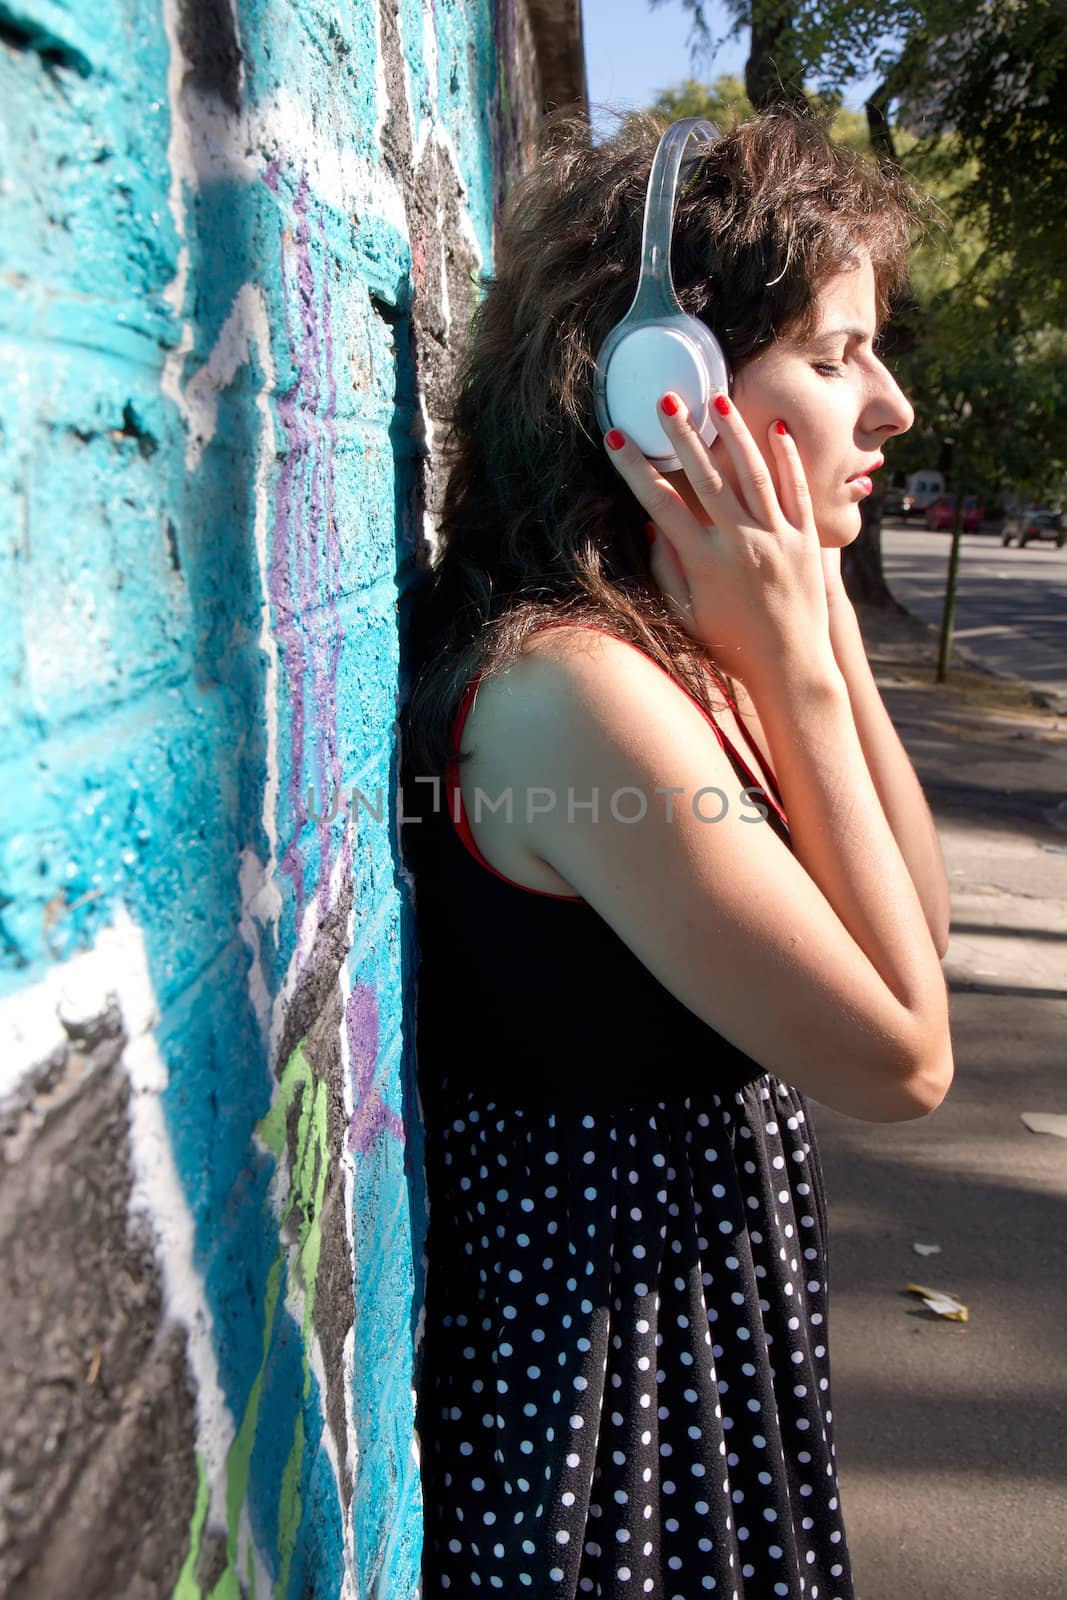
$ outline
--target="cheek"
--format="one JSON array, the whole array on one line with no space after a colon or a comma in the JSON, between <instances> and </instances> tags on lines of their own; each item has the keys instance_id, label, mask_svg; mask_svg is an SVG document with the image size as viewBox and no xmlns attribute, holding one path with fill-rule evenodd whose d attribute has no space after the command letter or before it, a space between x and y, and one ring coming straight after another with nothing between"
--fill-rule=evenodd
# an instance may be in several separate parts
<instances>
[{"instance_id":1,"label":"cheek","mask_svg":"<svg viewBox=\"0 0 1067 1600\"><path fill-rule=\"evenodd\" d=\"M829 420L824 414L813 420L810 415L799 420L796 442L813 493L820 488L824 493L842 489L848 473L847 454L841 441L848 436L846 428L829 426Z\"/></svg>"},{"instance_id":2,"label":"cheek","mask_svg":"<svg viewBox=\"0 0 1067 1600\"><path fill-rule=\"evenodd\" d=\"M809 428L802 426L800 430L793 434L811 494L815 500L825 493L832 471L827 460L826 440L820 438Z\"/></svg>"}]
</instances>

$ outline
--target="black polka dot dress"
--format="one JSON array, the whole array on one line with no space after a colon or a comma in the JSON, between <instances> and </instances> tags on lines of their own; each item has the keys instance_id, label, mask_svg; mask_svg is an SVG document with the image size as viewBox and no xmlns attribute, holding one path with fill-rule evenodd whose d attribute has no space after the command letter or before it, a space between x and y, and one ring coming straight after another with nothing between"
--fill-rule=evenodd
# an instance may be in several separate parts
<instances>
[{"instance_id":1,"label":"black polka dot dress","mask_svg":"<svg viewBox=\"0 0 1067 1600\"><path fill-rule=\"evenodd\" d=\"M802 1094L766 1071L679 1005L584 902L514 886L480 859L459 810L433 816L412 851L421 950L418 1050L430 1216L417 1417L424 1509L422 1600L502 1592L512 1596L758 1600L855 1600L835 1468L827 1329L828 1256L825 1195L809 1107ZM731 745L745 781L757 781ZM590 1019L589 995L605 997Z\"/></svg>"}]
</instances>

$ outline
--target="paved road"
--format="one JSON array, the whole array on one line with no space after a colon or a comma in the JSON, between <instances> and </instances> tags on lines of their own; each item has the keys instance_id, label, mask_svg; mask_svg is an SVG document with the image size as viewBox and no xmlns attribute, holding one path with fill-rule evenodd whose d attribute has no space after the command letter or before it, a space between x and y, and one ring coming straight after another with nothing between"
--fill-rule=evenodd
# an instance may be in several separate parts
<instances>
[{"instance_id":1,"label":"paved road","mask_svg":"<svg viewBox=\"0 0 1067 1600\"><path fill-rule=\"evenodd\" d=\"M970 709L928 681L904 685L887 680L882 694L934 808L952 890L952 936L946 960L956 1072L949 1096L931 1117L897 1124L863 1123L817 1105L814 1118L829 1194L832 1382L841 1500L860 1600L1065 1600L1064 1503L1067 1480L1067 1359L1067 1140L1031 1133L1019 1118L1022 1111L1067 1112L1067 821L1056 825L1054 808L1067 790L1067 739L1049 714L1014 715ZM967 1323L943 1321L905 1290L909 1281L957 1295L970 1310ZM937 1243L941 1253L923 1258L913 1243Z\"/></svg>"},{"instance_id":2,"label":"paved road","mask_svg":"<svg viewBox=\"0 0 1067 1600\"><path fill-rule=\"evenodd\" d=\"M1054 697L1067 711L1067 549L1044 542L1024 548L1002 548L998 534L963 535L952 643L965 655L998 672L1013 676ZM951 536L890 522L883 526L883 561L888 584L895 597L919 619L940 628Z\"/></svg>"}]
</instances>

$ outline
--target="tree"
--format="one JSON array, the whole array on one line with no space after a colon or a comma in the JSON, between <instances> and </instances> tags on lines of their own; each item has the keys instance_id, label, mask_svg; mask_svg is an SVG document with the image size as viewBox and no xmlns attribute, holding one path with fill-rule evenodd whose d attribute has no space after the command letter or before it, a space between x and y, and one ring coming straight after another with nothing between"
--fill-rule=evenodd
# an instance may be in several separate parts
<instances>
[{"instance_id":1,"label":"tree","mask_svg":"<svg viewBox=\"0 0 1067 1600\"><path fill-rule=\"evenodd\" d=\"M752 114L752 105L742 79L731 75L723 75L710 84L703 84L693 79L686 80L679 86L665 90L658 96L651 109L656 113L671 120L695 117L706 118L718 126L728 126L736 115L741 121Z\"/></svg>"},{"instance_id":2,"label":"tree","mask_svg":"<svg viewBox=\"0 0 1067 1600\"><path fill-rule=\"evenodd\" d=\"M949 163L973 162L968 183L957 192L955 214L977 220L991 254L1011 259L1015 278L1025 281L1027 294L1042 293L1051 322L1067 322L1067 7L1060 0L725 0L733 21L729 36L752 29L746 83L752 104L761 107L795 96L810 80L821 95L833 97L873 70L881 78L867 105L871 148L880 159L896 159L892 127L910 129L922 144L924 160L934 161L948 149ZM694 60L724 41L713 38L704 0L682 0L693 17Z\"/></svg>"}]
</instances>

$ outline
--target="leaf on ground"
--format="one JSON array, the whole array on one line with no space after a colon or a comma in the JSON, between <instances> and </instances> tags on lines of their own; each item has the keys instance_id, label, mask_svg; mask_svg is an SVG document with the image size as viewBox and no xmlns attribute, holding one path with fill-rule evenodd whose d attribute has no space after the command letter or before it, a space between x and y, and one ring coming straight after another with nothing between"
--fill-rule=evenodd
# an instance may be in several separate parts
<instances>
[{"instance_id":1,"label":"leaf on ground","mask_svg":"<svg viewBox=\"0 0 1067 1600\"><path fill-rule=\"evenodd\" d=\"M1022 1122L1033 1132L1048 1134L1067 1139L1067 1115L1041 1112L1028 1112L1020 1113Z\"/></svg>"},{"instance_id":2,"label":"leaf on ground","mask_svg":"<svg viewBox=\"0 0 1067 1600\"><path fill-rule=\"evenodd\" d=\"M962 1302L940 1291L909 1283L906 1287L907 1292L919 1295L930 1310L949 1320L965 1322L969 1319L968 1309Z\"/></svg>"}]
</instances>

